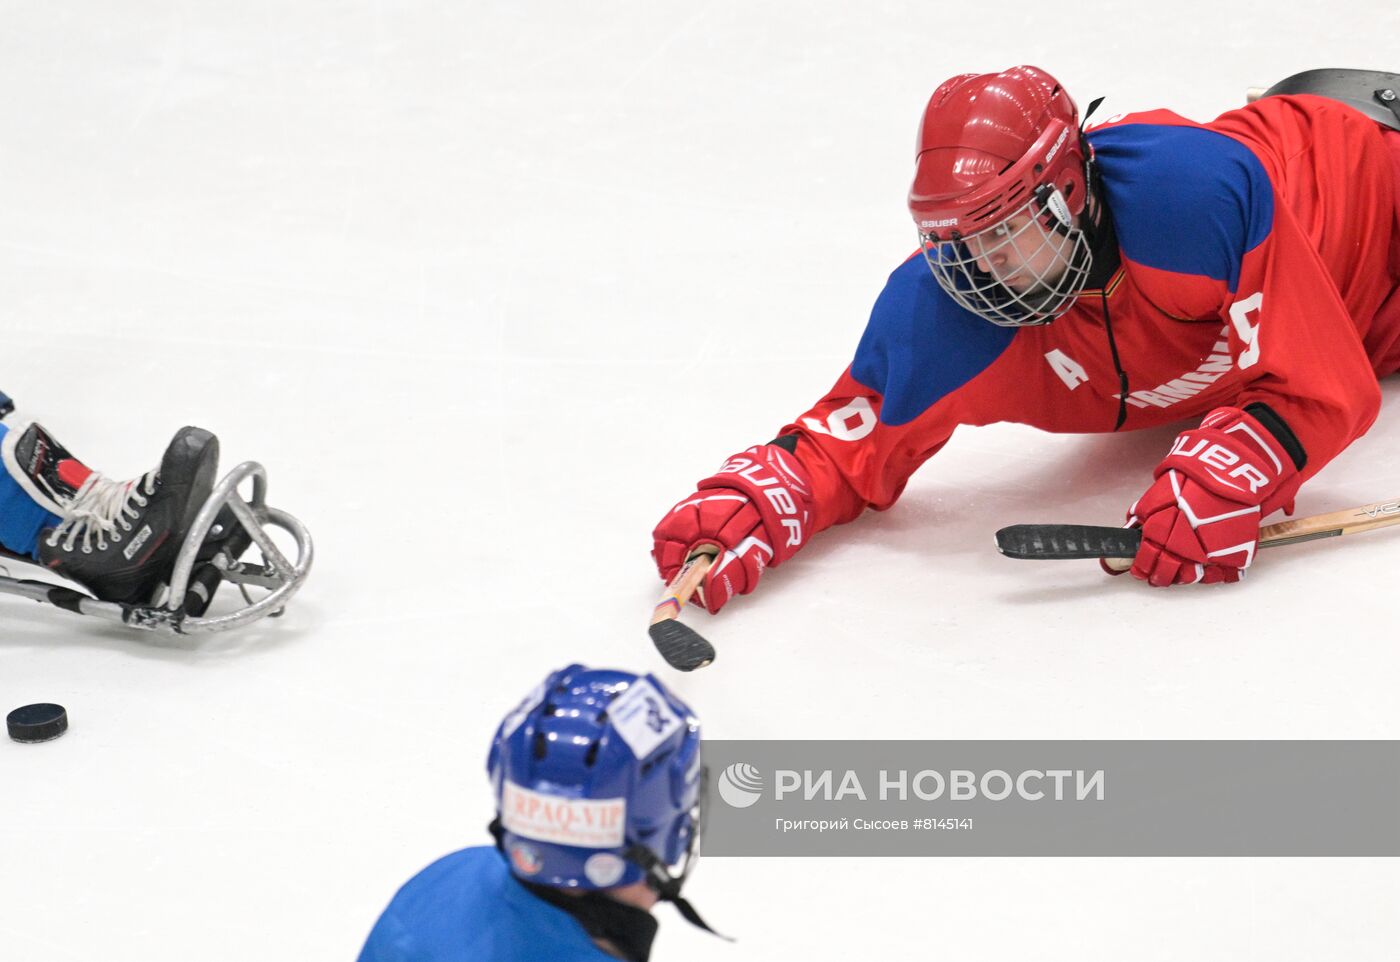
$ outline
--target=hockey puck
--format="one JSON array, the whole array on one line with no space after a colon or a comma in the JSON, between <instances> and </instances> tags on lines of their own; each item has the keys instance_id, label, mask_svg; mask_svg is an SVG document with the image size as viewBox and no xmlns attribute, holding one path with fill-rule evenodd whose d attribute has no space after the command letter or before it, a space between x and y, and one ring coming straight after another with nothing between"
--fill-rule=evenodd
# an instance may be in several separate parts
<instances>
[{"instance_id":1,"label":"hockey puck","mask_svg":"<svg viewBox=\"0 0 1400 962\"><path fill-rule=\"evenodd\" d=\"M60 704L29 704L11 711L7 717L8 733L13 740L26 743L35 743L53 740L68 730L68 720L66 711Z\"/></svg>"}]
</instances>

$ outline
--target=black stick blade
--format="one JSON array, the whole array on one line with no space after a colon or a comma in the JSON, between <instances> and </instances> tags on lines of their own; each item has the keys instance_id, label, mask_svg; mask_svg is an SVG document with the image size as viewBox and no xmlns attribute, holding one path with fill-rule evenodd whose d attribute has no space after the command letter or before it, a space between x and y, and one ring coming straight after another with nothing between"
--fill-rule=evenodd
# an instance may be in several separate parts
<instances>
[{"instance_id":1,"label":"black stick blade","mask_svg":"<svg viewBox=\"0 0 1400 962\"><path fill-rule=\"evenodd\" d=\"M670 666L678 670L688 672L708 665L714 661L716 653L712 645L691 628L674 619L668 619L649 626L649 634L658 651Z\"/></svg>"},{"instance_id":2,"label":"black stick blade","mask_svg":"<svg viewBox=\"0 0 1400 962\"><path fill-rule=\"evenodd\" d=\"M1012 558L1038 560L1117 558L1131 558L1136 555L1141 539L1140 530L1116 527L1063 524L1025 524L1010 526L999 530L996 535L997 547L1002 554Z\"/></svg>"}]
</instances>

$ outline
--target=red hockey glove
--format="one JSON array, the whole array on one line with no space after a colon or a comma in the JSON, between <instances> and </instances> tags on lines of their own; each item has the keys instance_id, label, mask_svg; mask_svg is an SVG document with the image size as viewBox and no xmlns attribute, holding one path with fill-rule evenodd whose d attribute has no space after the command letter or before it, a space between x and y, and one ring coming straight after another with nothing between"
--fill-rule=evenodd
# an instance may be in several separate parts
<instances>
[{"instance_id":1,"label":"red hockey glove","mask_svg":"<svg viewBox=\"0 0 1400 962\"><path fill-rule=\"evenodd\" d=\"M718 550L717 557L696 593L709 612L716 613L732 596L753 591L767 566L776 566L787 559L807 540L810 524L810 483L797 458L775 443L750 448L728 459L716 474L697 483L697 492L671 509L654 530L653 557L663 580L669 582L690 555L708 545Z\"/></svg>"},{"instance_id":2,"label":"red hockey glove","mask_svg":"<svg viewBox=\"0 0 1400 962\"><path fill-rule=\"evenodd\" d=\"M1290 502L1299 484L1297 467L1285 446L1253 416L1235 407L1220 407L1210 413L1198 428L1181 433L1154 473L1155 482L1129 511L1127 527L1141 527L1142 541L1131 569L1132 575L1153 585L1236 582L1253 560L1258 541L1261 518Z\"/></svg>"}]
</instances>

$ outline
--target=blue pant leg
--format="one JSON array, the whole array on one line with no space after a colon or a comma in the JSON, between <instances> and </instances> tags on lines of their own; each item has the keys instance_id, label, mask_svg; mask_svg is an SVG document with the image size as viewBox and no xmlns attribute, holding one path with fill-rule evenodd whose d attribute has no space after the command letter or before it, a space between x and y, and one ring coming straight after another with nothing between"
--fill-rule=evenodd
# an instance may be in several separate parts
<instances>
[{"instance_id":1,"label":"blue pant leg","mask_svg":"<svg viewBox=\"0 0 1400 962\"><path fill-rule=\"evenodd\" d=\"M13 553L37 558L39 533L45 528L56 526L61 519L49 512L34 501L4 467L0 465L0 544ZM0 442L10 430L0 422Z\"/></svg>"}]
</instances>

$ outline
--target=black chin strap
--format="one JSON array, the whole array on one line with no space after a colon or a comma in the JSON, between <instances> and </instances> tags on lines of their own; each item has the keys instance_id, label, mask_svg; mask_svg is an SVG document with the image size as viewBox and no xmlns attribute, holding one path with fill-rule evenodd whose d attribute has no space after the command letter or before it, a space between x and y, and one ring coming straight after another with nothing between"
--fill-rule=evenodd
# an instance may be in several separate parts
<instances>
[{"instance_id":1,"label":"black chin strap","mask_svg":"<svg viewBox=\"0 0 1400 962\"><path fill-rule=\"evenodd\" d=\"M1122 365L1115 338L1108 301L1108 287L1121 262L1116 236L1116 231L1096 163L1092 160L1092 151L1086 146L1086 202L1084 230L1091 250L1091 272L1086 284L1091 289L1097 288L1103 321L1112 360L1119 382L1119 406L1114 431L1121 429L1127 418L1127 397L1129 393L1129 379ZM1105 98L1099 97L1091 102L1084 116L1084 123Z\"/></svg>"},{"instance_id":2,"label":"black chin strap","mask_svg":"<svg viewBox=\"0 0 1400 962\"><path fill-rule=\"evenodd\" d=\"M1092 100L1089 104L1081 120L1080 128L1082 132L1087 124L1089 119L1106 98L1101 96Z\"/></svg>"},{"instance_id":3,"label":"black chin strap","mask_svg":"<svg viewBox=\"0 0 1400 962\"><path fill-rule=\"evenodd\" d=\"M684 919L698 928L731 942L736 940L711 928L688 901L680 895L683 878L673 877L660 859L647 847L634 844L624 851L623 858L643 869L648 886L656 892L661 901L671 902ZM505 855L503 842L504 830L499 816L487 826L495 842L496 848ZM564 901L548 898L544 899L570 912L570 903L580 900L565 896L560 896ZM549 888L517 879L529 890L543 898L537 890ZM589 923L578 913L571 911L587 928ZM646 948L649 953L651 937L646 939ZM646 955L641 955L639 962L646 962Z\"/></svg>"},{"instance_id":4,"label":"black chin strap","mask_svg":"<svg viewBox=\"0 0 1400 962\"><path fill-rule=\"evenodd\" d=\"M1103 317L1113 363L1119 378L1119 408L1114 430L1119 430L1126 421L1127 413L1127 398L1129 391L1129 384L1128 377L1121 364L1112 326L1106 291L1101 289L1099 293Z\"/></svg>"},{"instance_id":5,"label":"black chin strap","mask_svg":"<svg viewBox=\"0 0 1400 962\"><path fill-rule=\"evenodd\" d=\"M684 879L671 875L667 868L650 848L634 844L624 852L624 858L642 868L646 873L646 880L662 901L672 902L684 919L693 925L711 934L731 942L736 941L731 937L721 934L708 925L689 902L679 894Z\"/></svg>"}]
</instances>

